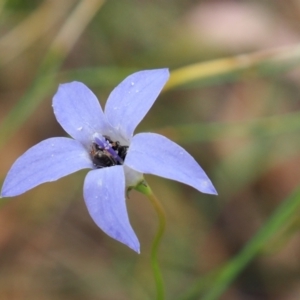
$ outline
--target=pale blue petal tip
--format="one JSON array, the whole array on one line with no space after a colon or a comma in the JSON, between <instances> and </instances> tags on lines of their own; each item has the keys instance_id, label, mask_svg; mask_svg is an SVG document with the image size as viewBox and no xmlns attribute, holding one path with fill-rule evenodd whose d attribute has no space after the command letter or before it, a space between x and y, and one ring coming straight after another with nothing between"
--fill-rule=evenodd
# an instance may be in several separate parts
<instances>
[{"instance_id":1,"label":"pale blue petal tip","mask_svg":"<svg viewBox=\"0 0 300 300\"><path fill-rule=\"evenodd\" d=\"M133 250L138 254L140 254L140 247L138 246L139 247L135 247Z\"/></svg>"},{"instance_id":2,"label":"pale blue petal tip","mask_svg":"<svg viewBox=\"0 0 300 300\"><path fill-rule=\"evenodd\" d=\"M214 186L212 184L211 187L205 192L208 194L216 195L217 197L218 193Z\"/></svg>"}]
</instances>

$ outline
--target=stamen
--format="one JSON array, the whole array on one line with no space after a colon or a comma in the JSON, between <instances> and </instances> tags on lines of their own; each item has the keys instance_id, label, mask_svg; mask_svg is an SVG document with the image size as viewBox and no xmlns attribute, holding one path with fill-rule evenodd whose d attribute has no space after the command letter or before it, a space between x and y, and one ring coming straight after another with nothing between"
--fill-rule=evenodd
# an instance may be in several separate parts
<instances>
[{"instance_id":1,"label":"stamen","mask_svg":"<svg viewBox=\"0 0 300 300\"><path fill-rule=\"evenodd\" d=\"M102 136L99 137L95 137L95 141L97 145L101 148L106 150L109 154L121 164L125 163L124 162L122 158L121 159L117 152L113 149L108 141Z\"/></svg>"}]
</instances>

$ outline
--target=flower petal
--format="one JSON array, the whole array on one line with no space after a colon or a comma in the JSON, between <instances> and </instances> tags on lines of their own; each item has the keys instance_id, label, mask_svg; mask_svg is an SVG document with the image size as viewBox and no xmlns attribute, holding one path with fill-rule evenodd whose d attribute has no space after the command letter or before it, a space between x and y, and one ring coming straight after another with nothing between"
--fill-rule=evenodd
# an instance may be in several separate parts
<instances>
[{"instance_id":1,"label":"flower petal","mask_svg":"<svg viewBox=\"0 0 300 300\"><path fill-rule=\"evenodd\" d=\"M125 200L125 178L123 168L122 166L114 166L105 168L93 170L88 173L85 179L84 186L84 197L89 213L96 224L109 236L123 243L135 251L139 253L140 249L139 242L129 222Z\"/></svg>"},{"instance_id":2,"label":"flower petal","mask_svg":"<svg viewBox=\"0 0 300 300\"><path fill-rule=\"evenodd\" d=\"M1 193L1 197L9 197L21 194L31 189L40 184L47 182L54 181L58 179L81 169L88 168L94 168L89 154L81 143L73 139L61 137L56 138L51 138L43 141L29 149L21 156L17 159L9 171L3 185Z\"/></svg>"},{"instance_id":3,"label":"flower petal","mask_svg":"<svg viewBox=\"0 0 300 300\"><path fill-rule=\"evenodd\" d=\"M107 101L105 108L105 115L112 126L119 131L123 138L130 139L136 127L144 117L153 104L169 77L169 73L168 69L158 69L156 70L146 70L135 73L129 76L118 85L111 93Z\"/></svg>"},{"instance_id":4,"label":"flower petal","mask_svg":"<svg viewBox=\"0 0 300 300\"><path fill-rule=\"evenodd\" d=\"M152 174L178 181L189 185L204 193L213 194L217 194L216 190L203 170L189 153L188 153L180 146L163 136L152 133L142 133L134 136L130 146L125 160L125 164L134 169L142 173Z\"/></svg>"},{"instance_id":5,"label":"flower petal","mask_svg":"<svg viewBox=\"0 0 300 300\"><path fill-rule=\"evenodd\" d=\"M80 82L70 82L72 83L61 84L53 99L53 109L57 120L66 132L75 139L86 145L90 145L93 134L97 132L104 132L107 127L107 123L103 111L97 98L89 88Z\"/></svg>"}]
</instances>

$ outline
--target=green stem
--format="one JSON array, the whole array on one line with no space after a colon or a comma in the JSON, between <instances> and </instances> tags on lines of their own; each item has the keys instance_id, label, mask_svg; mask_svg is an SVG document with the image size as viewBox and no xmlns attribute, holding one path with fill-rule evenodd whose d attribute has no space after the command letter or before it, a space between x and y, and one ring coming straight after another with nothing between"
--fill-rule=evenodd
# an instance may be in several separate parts
<instances>
[{"instance_id":1,"label":"green stem","mask_svg":"<svg viewBox=\"0 0 300 300\"><path fill-rule=\"evenodd\" d=\"M165 299L164 283L163 280L158 261L158 250L163 234L165 230L166 223L166 219L164 210L161 204L154 194L149 186L146 182L140 184L134 189L146 195L150 201L154 208L158 216L159 221L159 225L155 236L153 242L151 250L151 263L154 275L156 287L157 295L156 299L161 300Z\"/></svg>"}]
</instances>

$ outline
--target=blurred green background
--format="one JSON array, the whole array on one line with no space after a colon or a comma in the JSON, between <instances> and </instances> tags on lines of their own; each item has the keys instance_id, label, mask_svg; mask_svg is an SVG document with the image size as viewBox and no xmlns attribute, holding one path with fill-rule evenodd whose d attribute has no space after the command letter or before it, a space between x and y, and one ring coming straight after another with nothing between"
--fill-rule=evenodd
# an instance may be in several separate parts
<instances>
[{"instance_id":1,"label":"blurred green background","mask_svg":"<svg viewBox=\"0 0 300 300\"><path fill-rule=\"evenodd\" d=\"M183 184L151 176L145 177L164 206L167 217L167 230L160 247L159 258L166 288L166 299L279 300L300 299L300 279L299 192L293 194L300 182L300 68L300 20L300 4L298 0L251 1L109 0L42 0L1 0L0 5L0 171L1 183L14 161L31 146L46 138L66 135L54 118L51 102L59 83L75 80L82 81L92 89L103 105L114 86L135 70L169 67L172 73L169 84L136 131L160 132L180 144L195 157L211 179L219 193L217 197L202 194ZM18 300L79 299L102 300L155 299L155 288L150 263L150 247L157 225L157 217L149 201L141 194L131 192L127 204L131 222L141 242L141 255L137 254L104 234L89 217L82 196L83 180L86 170L52 183L47 183L13 199L1 199L0 224L0 299ZM262 227L261 235L253 238ZM194 69L184 67L195 64Z\"/></svg>"}]
</instances>

